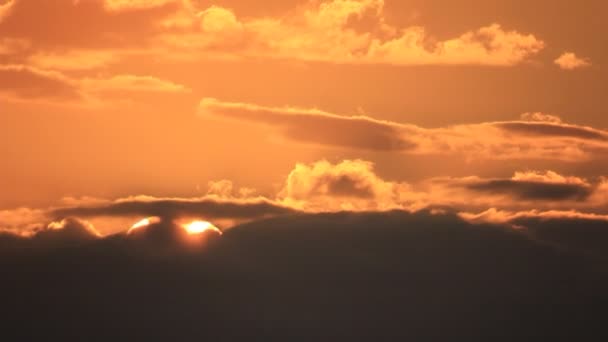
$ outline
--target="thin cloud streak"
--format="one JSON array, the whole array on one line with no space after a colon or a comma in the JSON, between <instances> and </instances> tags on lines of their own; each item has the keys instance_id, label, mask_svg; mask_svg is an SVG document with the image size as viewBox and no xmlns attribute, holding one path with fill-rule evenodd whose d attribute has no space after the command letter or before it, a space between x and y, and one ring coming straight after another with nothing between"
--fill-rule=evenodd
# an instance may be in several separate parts
<instances>
[{"instance_id":1,"label":"thin cloud streak","mask_svg":"<svg viewBox=\"0 0 608 342\"><path fill-rule=\"evenodd\" d=\"M581 161L594 158L596 153L604 153L608 151L608 132L590 127L564 123L557 117L538 113L534 115L524 114L520 120L504 122L492 122L428 129L413 125L380 120L365 116L344 116L319 110L293 107L274 107L204 98L199 105L199 117L207 118L227 119L260 124L276 128L279 135L294 141L309 144L357 150L366 150L420 154L460 154L473 158L498 159L542 159L570 161Z\"/></svg>"}]
</instances>

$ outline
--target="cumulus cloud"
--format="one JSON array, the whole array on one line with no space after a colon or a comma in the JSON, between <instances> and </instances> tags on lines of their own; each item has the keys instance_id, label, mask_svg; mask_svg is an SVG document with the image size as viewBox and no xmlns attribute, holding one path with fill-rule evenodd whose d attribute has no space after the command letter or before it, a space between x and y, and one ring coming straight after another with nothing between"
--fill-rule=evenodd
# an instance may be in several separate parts
<instances>
[{"instance_id":1,"label":"cumulus cloud","mask_svg":"<svg viewBox=\"0 0 608 342\"><path fill-rule=\"evenodd\" d=\"M366 210L386 210L404 207L406 199L413 200L409 184L386 181L377 176L374 171L372 163L360 160L345 160L337 164L332 164L327 161L320 161L310 164L298 164L291 172L287 178L285 185L279 196L283 202L290 206L307 210L318 211L353 210L357 211Z\"/></svg>"},{"instance_id":2,"label":"cumulus cloud","mask_svg":"<svg viewBox=\"0 0 608 342\"><path fill-rule=\"evenodd\" d=\"M36 45L45 48L50 46L76 49L86 47L107 48L136 47L143 51L152 46L158 56L159 49L195 59L213 56L236 58L248 57L359 64L430 65L473 65L512 66L526 61L544 48L544 42L534 35L503 29L498 23L478 28L447 40L437 40L422 27L400 27L388 23L383 0L357 0L309 1L281 16L271 17L241 17L227 7L215 6L205 8L193 1L185 0L99 0L83 1L61 0L40 4L31 0L16 0L5 5L6 20L0 22L0 34L17 38L27 37L33 39ZM25 19L36 13L60 13L52 20L40 21L41 30L34 30ZM92 36L99 37L93 40L84 39Z\"/></svg>"},{"instance_id":3,"label":"cumulus cloud","mask_svg":"<svg viewBox=\"0 0 608 342\"><path fill-rule=\"evenodd\" d=\"M461 154L471 158L506 159L549 159L571 161L587 160L608 150L608 132L590 127L564 123L556 116L539 113L524 114L520 120L462 125L457 125L430 129L408 124L379 120L366 116L345 116L314 109L291 107L274 107L245 103L220 101L216 99L204 98L199 104L199 115L204 118L227 119L260 124L276 128L281 136L298 142L345 149L401 152L415 154Z\"/></svg>"},{"instance_id":4,"label":"cumulus cloud","mask_svg":"<svg viewBox=\"0 0 608 342\"><path fill-rule=\"evenodd\" d=\"M544 42L533 35L504 30L499 24L492 24L444 41L436 41L421 27L398 27L387 24L383 0L335 0L326 2L311 1L280 18L240 18L229 9L214 6L197 14L183 14L180 23L189 23L194 28L192 36L182 37L169 34L165 36L166 41L184 47L193 44L204 49L216 49L219 45L225 48L220 52L243 56L278 58L337 63L413 65L438 64L462 64L508 66L521 63L544 48Z\"/></svg>"},{"instance_id":5,"label":"cumulus cloud","mask_svg":"<svg viewBox=\"0 0 608 342\"><path fill-rule=\"evenodd\" d=\"M591 62L587 59L578 57L575 53L569 52L565 52L556 59L554 63L564 70L573 70L587 67L591 66Z\"/></svg>"}]
</instances>

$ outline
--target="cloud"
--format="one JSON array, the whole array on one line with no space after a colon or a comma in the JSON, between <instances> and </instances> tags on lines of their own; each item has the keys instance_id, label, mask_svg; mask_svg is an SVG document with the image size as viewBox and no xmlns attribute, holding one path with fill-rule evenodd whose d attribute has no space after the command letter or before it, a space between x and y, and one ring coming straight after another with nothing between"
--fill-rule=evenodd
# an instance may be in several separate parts
<instances>
[{"instance_id":1,"label":"cloud","mask_svg":"<svg viewBox=\"0 0 608 342\"><path fill-rule=\"evenodd\" d=\"M383 0L336 0L324 2L311 1L280 18L239 18L233 11L215 5L195 15L185 15L179 22L189 22L193 33L186 37L169 34L165 36L165 41L184 47L194 44L199 48L213 50L220 48L221 53L239 56L291 59L345 64L442 65L476 65L509 66L521 63L544 48L544 42L534 36L513 31L505 31L499 24L492 24L444 41L436 41L421 27L398 27L387 24Z\"/></svg>"},{"instance_id":2,"label":"cloud","mask_svg":"<svg viewBox=\"0 0 608 342\"><path fill-rule=\"evenodd\" d=\"M591 66L591 62L587 59L578 57L577 55L571 52L565 52L556 59L554 63L564 70L573 70L587 67Z\"/></svg>"},{"instance_id":3,"label":"cloud","mask_svg":"<svg viewBox=\"0 0 608 342\"><path fill-rule=\"evenodd\" d=\"M608 258L608 253L605 248L608 238L608 215L590 213L573 210L534 210L514 211L500 210L492 208L480 213L460 213L459 216L470 222L478 224L502 224L511 226L530 235L533 239L569 250L575 250L587 254L604 258Z\"/></svg>"},{"instance_id":4,"label":"cloud","mask_svg":"<svg viewBox=\"0 0 608 342\"><path fill-rule=\"evenodd\" d=\"M58 0L41 4L31 0L15 0L13 5L8 4L4 21L0 21L0 34L7 37L31 39L43 55L60 47L65 50L89 48L108 49L135 49L145 53L152 51L156 57L164 55L161 51L169 52L167 59L178 55L195 60L202 58L264 58L348 64L434 65L466 65L511 66L525 62L544 48L544 42L536 36L502 28L498 23L465 32L447 40L437 40L422 27L402 27L389 24L383 0L356 0L308 1L283 15L272 17L252 17L240 16L228 8L216 5L205 8L193 1L183 0L96 0L86 1ZM40 13L59 13L50 20L39 18ZM26 23L37 21L37 30Z\"/></svg>"},{"instance_id":5,"label":"cloud","mask_svg":"<svg viewBox=\"0 0 608 342\"><path fill-rule=\"evenodd\" d=\"M375 174L372 163L360 160L345 160L337 164L332 164L327 161L320 161L310 164L297 164L288 176L284 187L279 194L281 201L292 207L315 211L330 211L349 210L353 211L370 210L386 210L398 208L403 208L404 200L411 190L408 184L385 181Z\"/></svg>"},{"instance_id":6,"label":"cloud","mask_svg":"<svg viewBox=\"0 0 608 342\"><path fill-rule=\"evenodd\" d=\"M0 35L4 37L29 39L38 51L45 51L75 48L131 48L135 45L141 47L145 46L155 35L160 20L169 16L182 6L175 0L173 5L159 6L159 1L115 1L93 0L80 1L68 0L41 1L31 0L14 0L7 6L11 9L5 12L4 19L0 19Z\"/></svg>"},{"instance_id":7,"label":"cloud","mask_svg":"<svg viewBox=\"0 0 608 342\"><path fill-rule=\"evenodd\" d=\"M25 65L0 65L0 92L8 95L13 98L30 100L35 99L53 100L62 103L67 100L68 103L77 103L94 102L102 92L105 96L112 92L116 95L127 92L181 93L191 91L186 87L182 85L154 77L124 74L103 78L88 78L80 79L70 77L58 71L45 70Z\"/></svg>"},{"instance_id":8,"label":"cloud","mask_svg":"<svg viewBox=\"0 0 608 342\"><path fill-rule=\"evenodd\" d=\"M247 220L291 213L292 209L262 198L246 199L221 199L213 197L191 198L158 198L147 196L134 196L113 201L109 203L60 208L52 211L52 215L60 217L71 216L84 217L107 216L138 216L142 217L157 216L168 220L186 217L197 217L208 220L227 219Z\"/></svg>"},{"instance_id":9,"label":"cloud","mask_svg":"<svg viewBox=\"0 0 608 342\"><path fill-rule=\"evenodd\" d=\"M551 171L545 173L533 172L517 172L513 178L509 179L498 179L478 181L469 183L466 187L471 190L479 192L486 192L492 194L509 194L518 199L527 200L553 200L557 201L564 200L569 200L584 201L590 197L593 191L592 187L585 181L577 177L565 177Z\"/></svg>"},{"instance_id":10,"label":"cloud","mask_svg":"<svg viewBox=\"0 0 608 342\"><path fill-rule=\"evenodd\" d=\"M548 159L570 161L581 161L591 159L608 151L608 132L590 127L564 123L558 117L541 113L525 113L520 120L449 126L430 129L408 124L379 120L366 116L344 116L319 110L293 107L274 107L245 103L220 101L216 99L204 98L199 104L199 115L203 118L219 118L261 124L275 128L281 136L297 142L344 149L382 151L425 155L460 154L470 158L503 159Z\"/></svg>"},{"instance_id":11,"label":"cloud","mask_svg":"<svg viewBox=\"0 0 608 342\"><path fill-rule=\"evenodd\" d=\"M418 194L425 194L419 198L428 207L447 207L463 211L472 212L484 211L490 208L497 208L503 211L525 211L531 208L547 211L553 210L562 211L574 210L583 211L593 211L599 213L606 213L605 207L608 202L608 193L604 178L587 179L574 176L565 176L552 171L526 171L516 172L511 178L485 178L474 176L458 178L454 177L432 178L413 185Z\"/></svg>"},{"instance_id":12,"label":"cloud","mask_svg":"<svg viewBox=\"0 0 608 342\"><path fill-rule=\"evenodd\" d=\"M54 221L45 226L37 226L36 228L26 231L19 229L0 229L0 253L4 258L8 255L31 256L45 253L52 250L70 247L78 247L97 240L101 238L101 236L91 223L77 218L66 218L59 221Z\"/></svg>"},{"instance_id":13,"label":"cloud","mask_svg":"<svg viewBox=\"0 0 608 342\"><path fill-rule=\"evenodd\" d=\"M606 296L605 261L572 250L559 248L521 232L490 224L476 225L468 223L451 214L435 215L425 212L413 214L395 211L383 213L345 213L285 216L239 226L205 245L179 250L161 247L162 234L142 240L120 235L69 248L53 250L43 254L1 259L2 269L11 279L0 283L0 292L4 294L5 333L35 340L41 337L60 340L92 331L99 337L132 333L147 341L169 334L176 340L235 340L241 337L278 341L297 336L308 340L326 334L329 327L337 340L448 340L487 341L497 334L510 340L523 336L540 336L544 339L559 340L566 336L598 336L604 331L603 306ZM22 330L24 316L37 323L37 329ZM505 319L518 322L503 328ZM238 330L226 330L225 326L239 326Z\"/></svg>"},{"instance_id":14,"label":"cloud","mask_svg":"<svg viewBox=\"0 0 608 342\"><path fill-rule=\"evenodd\" d=\"M23 208L17 208L10 210L0 210L0 231L10 232L21 235L31 235L35 230L44 226L44 222L48 220L45 210L41 209Z\"/></svg>"},{"instance_id":15,"label":"cloud","mask_svg":"<svg viewBox=\"0 0 608 342\"><path fill-rule=\"evenodd\" d=\"M280 108L233 102L225 102L205 97L199 104L199 115L203 117L217 117L263 124L277 127L290 139L309 143L339 147L384 151L398 151L412 148L413 144L403 135L408 127L390 122L377 120L365 116L351 117L346 117L314 109L306 109L291 107Z\"/></svg>"},{"instance_id":16,"label":"cloud","mask_svg":"<svg viewBox=\"0 0 608 342\"><path fill-rule=\"evenodd\" d=\"M83 88L90 92L120 91L133 92L159 92L172 93L189 92L190 90L185 86L165 80L150 76L144 76L124 74L122 75L117 75L107 78L87 78L80 81Z\"/></svg>"},{"instance_id":17,"label":"cloud","mask_svg":"<svg viewBox=\"0 0 608 342\"><path fill-rule=\"evenodd\" d=\"M0 91L6 94L21 98L37 98L66 99L75 100L81 98L82 96L74 80L58 72L43 70L23 65L0 65Z\"/></svg>"},{"instance_id":18,"label":"cloud","mask_svg":"<svg viewBox=\"0 0 608 342\"><path fill-rule=\"evenodd\" d=\"M165 6L171 4L179 4L182 0L103 0L103 4L107 10L117 12L126 11L143 10L156 8Z\"/></svg>"}]
</instances>

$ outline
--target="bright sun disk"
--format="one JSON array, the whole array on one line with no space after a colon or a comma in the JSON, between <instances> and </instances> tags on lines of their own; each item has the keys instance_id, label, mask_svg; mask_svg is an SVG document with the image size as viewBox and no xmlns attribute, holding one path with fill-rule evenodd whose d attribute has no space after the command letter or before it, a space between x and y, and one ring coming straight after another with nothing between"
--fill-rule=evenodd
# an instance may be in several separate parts
<instances>
[{"instance_id":1,"label":"bright sun disk","mask_svg":"<svg viewBox=\"0 0 608 342\"><path fill-rule=\"evenodd\" d=\"M207 231L214 231L220 234L221 236L222 232L219 229L209 222L205 221L193 221L193 222L186 224L182 225L182 226L186 231L188 234L192 235L201 234Z\"/></svg>"}]
</instances>

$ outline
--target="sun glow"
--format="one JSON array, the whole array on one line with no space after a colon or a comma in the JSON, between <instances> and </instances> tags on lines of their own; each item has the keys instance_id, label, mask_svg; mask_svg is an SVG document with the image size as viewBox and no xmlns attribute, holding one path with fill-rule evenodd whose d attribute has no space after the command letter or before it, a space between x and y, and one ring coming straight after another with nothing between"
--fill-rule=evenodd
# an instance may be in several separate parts
<instances>
[{"instance_id":1,"label":"sun glow","mask_svg":"<svg viewBox=\"0 0 608 342\"><path fill-rule=\"evenodd\" d=\"M208 231L213 231L221 235L223 233L219 229L209 222L205 221L195 221L185 224L181 226L186 230L187 233L191 235L195 235L204 233Z\"/></svg>"},{"instance_id":2,"label":"sun glow","mask_svg":"<svg viewBox=\"0 0 608 342\"><path fill-rule=\"evenodd\" d=\"M160 218L156 217L149 217L144 219L143 219L134 224L127 232L127 234L129 234L138 229L148 226L152 224L158 223L160 222Z\"/></svg>"}]
</instances>

